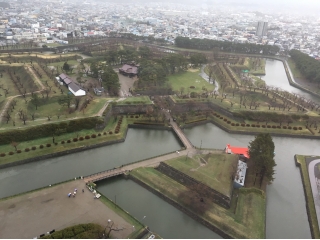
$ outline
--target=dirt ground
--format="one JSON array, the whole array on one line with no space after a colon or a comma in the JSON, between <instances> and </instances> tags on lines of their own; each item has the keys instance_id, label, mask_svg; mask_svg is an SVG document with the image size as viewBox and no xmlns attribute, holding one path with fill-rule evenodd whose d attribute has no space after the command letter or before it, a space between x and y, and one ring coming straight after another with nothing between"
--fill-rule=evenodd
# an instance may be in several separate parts
<instances>
[{"instance_id":1,"label":"dirt ground","mask_svg":"<svg viewBox=\"0 0 320 240\"><path fill-rule=\"evenodd\" d=\"M132 90L134 82L137 80L137 77L131 78L124 76L121 74L117 73L119 77L119 79L121 86L120 93L120 97L123 97L132 96L130 92L129 93L129 88L131 88Z\"/></svg>"},{"instance_id":2,"label":"dirt ground","mask_svg":"<svg viewBox=\"0 0 320 240\"><path fill-rule=\"evenodd\" d=\"M105 226L108 222L108 218L115 222L115 226L120 228L124 227L124 231L112 232L113 238L125 238L132 233L132 226L122 218L120 217L99 200L94 198L93 194L86 188L83 179L74 181L15 197L5 200L0 201L0 217L1 221L0 228L0 238L5 239L16 238L14 239L29 238L35 238L54 229L57 231L70 226L83 223L96 223ZM68 198L68 193L73 192L76 187L79 190L75 197ZM84 188L84 193L81 192Z\"/></svg>"}]
</instances>

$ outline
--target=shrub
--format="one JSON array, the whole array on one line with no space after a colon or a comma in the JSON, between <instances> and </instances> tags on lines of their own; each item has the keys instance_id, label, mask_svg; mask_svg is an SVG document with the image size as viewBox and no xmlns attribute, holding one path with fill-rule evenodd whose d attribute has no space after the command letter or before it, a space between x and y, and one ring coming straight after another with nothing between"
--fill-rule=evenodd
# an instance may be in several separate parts
<instances>
[{"instance_id":1,"label":"shrub","mask_svg":"<svg viewBox=\"0 0 320 240\"><path fill-rule=\"evenodd\" d=\"M293 130L297 130L297 127L293 127Z\"/></svg>"},{"instance_id":2,"label":"shrub","mask_svg":"<svg viewBox=\"0 0 320 240\"><path fill-rule=\"evenodd\" d=\"M29 152L31 150L29 148L25 148L25 152Z\"/></svg>"},{"instance_id":3,"label":"shrub","mask_svg":"<svg viewBox=\"0 0 320 240\"><path fill-rule=\"evenodd\" d=\"M116 130L115 133L116 134L118 134L120 132Z\"/></svg>"},{"instance_id":4,"label":"shrub","mask_svg":"<svg viewBox=\"0 0 320 240\"><path fill-rule=\"evenodd\" d=\"M227 121L228 124L232 123L230 122L232 121Z\"/></svg>"},{"instance_id":5,"label":"shrub","mask_svg":"<svg viewBox=\"0 0 320 240\"><path fill-rule=\"evenodd\" d=\"M9 155L13 155L15 153L11 151L10 153L9 151Z\"/></svg>"},{"instance_id":6,"label":"shrub","mask_svg":"<svg viewBox=\"0 0 320 240\"><path fill-rule=\"evenodd\" d=\"M96 138L96 134L92 134L91 136L92 138Z\"/></svg>"},{"instance_id":7,"label":"shrub","mask_svg":"<svg viewBox=\"0 0 320 240\"><path fill-rule=\"evenodd\" d=\"M194 86L190 86L191 89L194 89L196 87Z\"/></svg>"},{"instance_id":8,"label":"shrub","mask_svg":"<svg viewBox=\"0 0 320 240\"><path fill-rule=\"evenodd\" d=\"M62 142L61 140L61 144L65 144L65 143L64 139Z\"/></svg>"},{"instance_id":9,"label":"shrub","mask_svg":"<svg viewBox=\"0 0 320 240\"><path fill-rule=\"evenodd\" d=\"M133 114L132 116L131 114L130 118L134 118Z\"/></svg>"},{"instance_id":10,"label":"shrub","mask_svg":"<svg viewBox=\"0 0 320 240\"><path fill-rule=\"evenodd\" d=\"M246 127L250 127L250 124L246 124Z\"/></svg>"},{"instance_id":11,"label":"shrub","mask_svg":"<svg viewBox=\"0 0 320 240\"><path fill-rule=\"evenodd\" d=\"M269 125L267 125L267 128L271 128L271 126Z\"/></svg>"},{"instance_id":12,"label":"shrub","mask_svg":"<svg viewBox=\"0 0 320 240\"><path fill-rule=\"evenodd\" d=\"M222 115L220 118L221 119L223 119Z\"/></svg>"},{"instance_id":13,"label":"shrub","mask_svg":"<svg viewBox=\"0 0 320 240\"><path fill-rule=\"evenodd\" d=\"M108 133L104 132L103 135L106 135Z\"/></svg>"},{"instance_id":14,"label":"shrub","mask_svg":"<svg viewBox=\"0 0 320 240\"><path fill-rule=\"evenodd\" d=\"M235 126L235 124L233 123L231 123L231 126Z\"/></svg>"},{"instance_id":15,"label":"shrub","mask_svg":"<svg viewBox=\"0 0 320 240\"><path fill-rule=\"evenodd\" d=\"M138 114L136 117L135 115L135 118L139 118Z\"/></svg>"},{"instance_id":16,"label":"shrub","mask_svg":"<svg viewBox=\"0 0 320 240\"><path fill-rule=\"evenodd\" d=\"M36 150L36 147L34 146L30 149L35 150Z\"/></svg>"},{"instance_id":17,"label":"shrub","mask_svg":"<svg viewBox=\"0 0 320 240\"><path fill-rule=\"evenodd\" d=\"M299 130L302 130L302 127L298 127Z\"/></svg>"},{"instance_id":18,"label":"shrub","mask_svg":"<svg viewBox=\"0 0 320 240\"><path fill-rule=\"evenodd\" d=\"M98 133L98 136L101 136L101 133Z\"/></svg>"},{"instance_id":19,"label":"shrub","mask_svg":"<svg viewBox=\"0 0 320 240\"><path fill-rule=\"evenodd\" d=\"M281 128L286 129L287 129L287 126L284 126Z\"/></svg>"},{"instance_id":20,"label":"shrub","mask_svg":"<svg viewBox=\"0 0 320 240\"><path fill-rule=\"evenodd\" d=\"M17 153L21 153L21 150L17 150Z\"/></svg>"},{"instance_id":21,"label":"shrub","mask_svg":"<svg viewBox=\"0 0 320 240\"><path fill-rule=\"evenodd\" d=\"M239 123L234 124L237 126L239 126Z\"/></svg>"},{"instance_id":22,"label":"shrub","mask_svg":"<svg viewBox=\"0 0 320 240\"><path fill-rule=\"evenodd\" d=\"M257 126L255 124L251 124L252 128L253 127Z\"/></svg>"},{"instance_id":23,"label":"shrub","mask_svg":"<svg viewBox=\"0 0 320 240\"><path fill-rule=\"evenodd\" d=\"M265 128L267 126L263 125L262 124L262 128Z\"/></svg>"},{"instance_id":24,"label":"shrub","mask_svg":"<svg viewBox=\"0 0 320 240\"><path fill-rule=\"evenodd\" d=\"M90 136L86 135L85 138L86 139L90 139Z\"/></svg>"},{"instance_id":25,"label":"shrub","mask_svg":"<svg viewBox=\"0 0 320 240\"><path fill-rule=\"evenodd\" d=\"M73 142L77 142L78 140L78 138L73 138Z\"/></svg>"},{"instance_id":26,"label":"shrub","mask_svg":"<svg viewBox=\"0 0 320 240\"><path fill-rule=\"evenodd\" d=\"M82 141L85 139L82 137L80 137L79 140Z\"/></svg>"},{"instance_id":27,"label":"shrub","mask_svg":"<svg viewBox=\"0 0 320 240\"><path fill-rule=\"evenodd\" d=\"M113 132L111 131L109 131L109 134L113 134Z\"/></svg>"},{"instance_id":28,"label":"shrub","mask_svg":"<svg viewBox=\"0 0 320 240\"><path fill-rule=\"evenodd\" d=\"M277 127L274 125L272 125L272 128L275 129Z\"/></svg>"},{"instance_id":29,"label":"shrub","mask_svg":"<svg viewBox=\"0 0 320 240\"><path fill-rule=\"evenodd\" d=\"M218 114L215 115L218 117L220 117L220 115Z\"/></svg>"},{"instance_id":30,"label":"shrub","mask_svg":"<svg viewBox=\"0 0 320 240\"><path fill-rule=\"evenodd\" d=\"M58 145L58 143L56 142L53 144Z\"/></svg>"},{"instance_id":31,"label":"shrub","mask_svg":"<svg viewBox=\"0 0 320 240\"><path fill-rule=\"evenodd\" d=\"M290 126L288 126L288 129L292 129L292 127Z\"/></svg>"},{"instance_id":32,"label":"shrub","mask_svg":"<svg viewBox=\"0 0 320 240\"><path fill-rule=\"evenodd\" d=\"M224 118L224 121L227 121L227 118Z\"/></svg>"},{"instance_id":33,"label":"shrub","mask_svg":"<svg viewBox=\"0 0 320 240\"><path fill-rule=\"evenodd\" d=\"M241 124L242 127L245 127L245 124Z\"/></svg>"},{"instance_id":34,"label":"shrub","mask_svg":"<svg viewBox=\"0 0 320 240\"><path fill-rule=\"evenodd\" d=\"M277 126L278 129L281 129L281 126Z\"/></svg>"},{"instance_id":35,"label":"shrub","mask_svg":"<svg viewBox=\"0 0 320 240\"><path fill-rule=\"evenodd\" d=\"M7 155L5 153L1 153L0 156L1 157L3 157Z\"/></svg>"},{"instance_id":36,"label":"shrub","mask_svg":"<svg viewBox=\"0 0 320 240\"><path fill-rule=\"evenodd\" d=\"M49 142L47 145L46 143L46 147L51 147L51 144Z\"/></svg>"},{"instance_id":37,"label":"shrub","mask_svg":"<svg viewBox=\"0 0 320 240\"><path fill-rule=\"evenodd\" d=\"M260 125L258 124L257 123L256 127L260 128Z\"/></svg>"},{"instance_id":38,"label":"shrub","mask_svg":"<svg viewBox=\"0 0 320 240\"><path fill-rule=\"evenodd\" d=\"M71 140L67 140L67 143L71 143Z\"/></svg>"}]
</instances>

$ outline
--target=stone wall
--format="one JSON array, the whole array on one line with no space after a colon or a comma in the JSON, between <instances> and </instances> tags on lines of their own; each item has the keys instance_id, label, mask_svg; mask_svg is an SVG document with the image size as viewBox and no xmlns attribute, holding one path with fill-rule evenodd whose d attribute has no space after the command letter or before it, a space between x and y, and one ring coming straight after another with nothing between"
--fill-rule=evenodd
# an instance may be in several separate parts
<instances>
[{"instance_id":1,"label":"stone wall","mask_svg":"<svg viewBox=\"0 0 320 240\"><path fill-rule=\"evenodd\" d=\"M129 175L128 178L145 188L159 197L172 205L192 218L218 234L222 237L225 238L235 238L227 233L227 232L222 230L216 226L215 226L209 222L193 212L186 208L182 206L177 202L166 196L160 192L141 181L137 179L131 175ZM245 238L245 236L237 236L237 238ZM224 228L227 229L227 226Z\"/></svg>"},{"instance_id":2,"label":"stone wall","mask_svg":"<svg viewBox=\"0 0 320 240\"><path fill-rule=\"evenodd\" d=\"M217 204L227 209L230 208L231 198L222 194L215 190L200 182L193 178L174 168L170 166L163 162L162 161L156 169L166 175L178 182L186 186L187 187L198 185L202 192L203 191ZM230 197L231 195L232 197L232 192L233 188L231 187Z\"/></svg>"}]
</instances>

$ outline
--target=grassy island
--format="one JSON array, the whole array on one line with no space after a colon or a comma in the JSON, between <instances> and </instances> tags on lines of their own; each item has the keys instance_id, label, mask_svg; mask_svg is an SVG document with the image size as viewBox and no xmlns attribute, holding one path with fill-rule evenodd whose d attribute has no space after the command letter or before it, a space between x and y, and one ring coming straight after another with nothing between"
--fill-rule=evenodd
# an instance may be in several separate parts
<instances>
[{"instance_id":1,"label":"grassy island","mask_svg":"<svg viewBox=\"0 0 320 240\"><path fill-rule=\"evenodd\" d=\"M193 217L207 226L211 229L218 229L216 233L234 238L265 238L265 215L266 205L265 195L263 191L256 188L247 188L235 189L233 193L231 205L229 209L224 208L214 202L198 189L180 183L173 178L158 170L153 168L139 168L130 172L134 180L140 182L153 192L179 208L181 210ZM181 157L166 161L167 164L195 179L213 188L222 192L230 190L230 171L234 166L235 155L219 154L210 154L205 157L205 155L196 155L191 158ZM215 164L217 168L211 176L209 173ZM225 179L217 177L221 175L226 175ZM220 178L223 186L218 186ZM198 199L204 199L203 203ZM203 159L203 164L200 159ZM225 162L230 161L230 163Z\"/></svg>"}]
</instances>

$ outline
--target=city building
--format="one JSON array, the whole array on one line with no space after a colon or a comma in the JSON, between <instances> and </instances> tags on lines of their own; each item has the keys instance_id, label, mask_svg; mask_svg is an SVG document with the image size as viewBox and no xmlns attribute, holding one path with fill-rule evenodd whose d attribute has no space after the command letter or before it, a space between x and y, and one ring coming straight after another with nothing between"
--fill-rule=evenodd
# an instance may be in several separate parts
<instances>
[{"instance_id":1,"label":"city building","mask_svg":"<svg viewBox=\"0 0 320 240\"><path fill-rule=\"evenodd\" d=\"M256 35L262 37L262 36L266 36L267 35L268 27L268 22L265 22L259 21L256 29Z\"/></svg>"}]
</instances>

